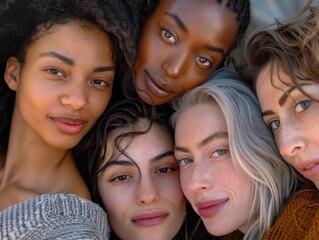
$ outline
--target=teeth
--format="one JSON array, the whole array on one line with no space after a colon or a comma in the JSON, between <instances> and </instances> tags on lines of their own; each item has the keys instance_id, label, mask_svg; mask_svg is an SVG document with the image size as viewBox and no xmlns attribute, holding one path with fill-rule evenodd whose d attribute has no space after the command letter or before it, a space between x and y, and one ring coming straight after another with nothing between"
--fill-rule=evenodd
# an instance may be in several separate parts
<instances>
[{"instance_id":1,"label":"teeth","mask_svg":"<svg viewBox=\"0 0 319 240\"><path fill-rule=\"evenodd\" d=\"M308 170L314 167L316 164L314 164L316 163L312 164L305 168L305 170Z\"/></svg>"}]
</instances>

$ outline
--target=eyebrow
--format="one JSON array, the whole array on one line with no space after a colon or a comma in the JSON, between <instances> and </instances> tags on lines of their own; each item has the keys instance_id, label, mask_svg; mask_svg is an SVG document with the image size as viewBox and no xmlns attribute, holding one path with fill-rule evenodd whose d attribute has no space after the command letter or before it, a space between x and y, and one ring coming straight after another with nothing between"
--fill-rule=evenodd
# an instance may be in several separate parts
<instances>
[{"instance_id":1,"label":"eyebrow","mask_svg":"<svg viewBox=\"0 0 319 240\"><path fill-rule=\"evenodd\" d=\"M108 167L113 166L125 166L134 167L136 166L132 161L128 160L120 160L116 159L118 160L113 161L108 164ZM159 161L164 158L168 156L174 156L174 152L171 150L166 152L165 152L158 155L150 159L149 161L152 163Z\"/></svg>"},{"instance_id":2,"label":"eyebrow","mask_svg":"<svg viewBox=\"0 0 319 240\"><path fill-rule=\"evenodd\" d=\"M150 162L153 163L158 161L168 156L174 156L174 152L171 150L166 152L165 152L154 157L150 159Z\"/></svg>"},{"instance_id":3,"label":"eyebrow","mask_svg":"<svg viewBox=\"0 0 319 240\"><path fill-rule=\"evenodd\" d=\"M280 97L278 102L280 106L283 106L285 103L289 95L292 91L296 89L296 88L297 87L293 86L291 87Z\"/></svg>"},{"instance_id":4,"label":"eyebrow","mask_svg":"<svg viewBox=\"0 0 319 240\"><path fill-rule=\"evenodd\" d=\"M70 58L55 52L51 51L49 52L45 52L40 54L41 57L47 57L45 56L56 58L68 65L72 66L74 65L74 61Z\"/></svg>"},{"instance_id":5,"label":"eyebrow","mask_svg":"<svg viewBox=\"0 0 319 240\"><path fill-rule=\"evenodd\" d=\"M205 48L211 51L217 52L222 54L224 58L226 55L224 51L224 49L214 46L210 45L206 45Z\"/></svg>"},{"instance_id":6,"label":"eyebrow","mask_svg":"<svg viewBox=\"0 0 319 240\"><path fill-rule=\"evenodd\" d=\"M172 18L174 20L175 20L176 23L185 33L188 32L188 29L184 23L177 14L173 14L173 13L166 12L165 14Z\"/></svg>"},{"instance_id":7,"label":"eyebrow","mask_svg":"<svg viewBox=\"0 0 319 240\"><path fill-rule=\"evenodd\" d=\"M58 53L57 52L49 51L50 52L45 52L40 54L41 57L52 57L57 59L63 62L68 65L73 66L74 66L75 63L74 60L68 57ZM100 72L111 71L115 71L115 70L114 66L101 66L93 69L93 72Z\"/></svg>"},{"instance_id":8,"label":"eyebrow","mask_svg":"<svg viewBox=\"0 0 319 240\"><path fill-rule=\"evenodd\" d=\"M199 148L204 146L216 139L219 138L226 138L228 137L228 133L226 132L220 131L222 132L218 132L211 135L201 141L198 145ZM182 152L189 152L189 149L186 147L175 146L174 149Z\"/></svg>"}]
</instances>

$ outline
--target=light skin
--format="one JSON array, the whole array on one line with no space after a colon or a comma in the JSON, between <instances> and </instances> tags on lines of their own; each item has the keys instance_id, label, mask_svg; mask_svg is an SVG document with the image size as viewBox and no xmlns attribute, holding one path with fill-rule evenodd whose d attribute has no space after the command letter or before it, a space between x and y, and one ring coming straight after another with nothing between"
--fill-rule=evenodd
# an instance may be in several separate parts
<instances>
[{"instance_id":1,"label":"light skin","mask_svg":"<svg viewBox=\"0 0 319 240\"><path fill-rule=\"evenodd\" d=\"M221 236L232 232L238 230L245 233L250 226L249 221L253 203L252 196L253 183L249 176L235 164L230 152L226 122L222 111L216 103L208 103L204 104L198 104L183 111L177 120L175 132L175 155L180 167L180 179L183 191L186 197L191 204L196 213L199 214L206 228L212 235Z\"/></svg>"},{"instance_id":2,"label":"light skin","mask_svg":"<svg viewBox=\"0 0 319 240\"><path fill-rule=\"evenodd\" d=\"M237 35L239 24L236 18L236 13L226 7L226 0L220 4L215 1L209 0L198 1L196 0L163 0L146 22L141 35L139 46L139 53L137 58L136 67L135 87L140 98L145 102L149 104L159 105L164 104L182 95L188 90L206 81L222 62L234 45Z\"/></svg>"},{"instance_id":3,"label":"light skin","mask_svg":"<svg viewBox=\"0 0 319 240\"><path fill-rule=\"evenodd\" d=\"M263 118L265 122L273 131L277 145L284 159L293 166L305 177L314 182L317 188L319 188L319 123L319 103L316 101L306 96L292 84L292 82L288 75L283 70L279 70L280 80L276 72L271 76L269 64L263 68L258 76L256 86L257 95L260 103L263 114ZM319 84L312 81L297 80L305 92L316 99L318 99L319 93Z\"/></svg>"},{"instance_id":4,"label":"light skin","mask_svg":"<svg viewBox=\"0 0 319 240\"><path fill-rule=\"evenodd\" d=\"M98 188L108 215L112 229L123 240L135 240L145 239L164 240L173 239L183 223L185 215L186 201L181 189L179 178L178 166L174 157L173 148L173 136L163 129L155 124L148 133L139 136L135 136L126 149L126 151L136 164L135 166L132 161L125 156L121 154L99 175L98 184ZM105 161L108 161L114 149L113 140L120 133L117 129L107 141L107 151ZM128 138L121 143L121 147L128 145ZM127 129L120 129L126 133Z\"/></svg>"},{"instance_id":5,"label":"light skin","mask_svg":"<svg viewBox=\"0 0 319 240\"><path fill-rule=\"evenodd\" d=\"M91 128L105 109L111 97L114 74L114 64L112 58L112 48L111 41L105 33L96 28L78 21L73 21L61 25L55 24L48 30L41 30L36 41L32 43L26 52L25 63L21 64L14 56L8 59L4 77L9 88L16 92L16 96L9 140L9 144L5 159L5 164L1 167L0 176L1 183L0 188L1 209L13 204L43 193L55 193L60 192L77 194L86 198L90 198L89 192L76 167L69 149L74 147Z\"/></svg>"}]
</instances>

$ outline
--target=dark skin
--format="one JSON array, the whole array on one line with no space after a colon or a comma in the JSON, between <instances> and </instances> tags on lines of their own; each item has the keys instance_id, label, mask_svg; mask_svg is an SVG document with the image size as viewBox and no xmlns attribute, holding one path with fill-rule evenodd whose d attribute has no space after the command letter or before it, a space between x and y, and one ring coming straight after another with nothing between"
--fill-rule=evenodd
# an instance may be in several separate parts
<instances>
[{"instance_id":1,"label":"dark skin","mask_svg":"<svg viewBox=\"0 0 319 240\"><path fill-rule=\"evenodd\" d=\"M162 0L156 10L145 23L141 36L139 46L139 52L135 68L136 72L135 87L140 98L148 104L161 105L181 96L187 91L206 81L211 74L218 68L234 45L238 32L239 24L236 18L236 13L226 7L226 0L220 4L215 1L209 0L198 1L196 0Z\"/></svg>"}]
</instances>

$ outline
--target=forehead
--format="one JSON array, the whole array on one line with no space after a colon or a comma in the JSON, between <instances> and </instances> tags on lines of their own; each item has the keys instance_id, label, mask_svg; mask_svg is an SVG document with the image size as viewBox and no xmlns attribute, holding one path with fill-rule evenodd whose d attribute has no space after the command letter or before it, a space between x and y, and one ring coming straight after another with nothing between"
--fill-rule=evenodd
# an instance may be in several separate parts
<instances>
[{"instance_id":1,"label":"forehead","mask_svg":"<svg viewBox=\"0 0 319 240\"><path fill-rule=\"evenodd\" d=\"M293 86L293 82L289 76L280 66L278 69L274 63L269 63L263 67L257 77L256 82L256 92L260 94L266 91L265 89L267 88L271 88L278 91L282 91Z\"/></svg>"},{"instance_id":2,"label":"forehead","mask_svg":"<svg viewBox=\"0 0 319 240\"><path fill-rule=\"evenodd\" d=\"M204 44L214 43L215 46L223 48L226 53L231 49L237 37L237 33L239 28L239 23L237 19L237 14L227 6L226 7L227 1L225 0L220 3L215 0L162 0L157 8L148 21L150 21L154 24L161 24L165 23L170 24L176 21L170 16L175 15L185 25L187 37L191 41L195 41L199 45Z\"/></svg>"},{"instance_id":3,"label":"forehead","mask_svg":"<svg viewBox=\"0 0 319 240\"><path fill-rule=\"evenodd\" d=\"M218 131L227 131L227 126L225 118L223 112L219 106L215 101L210 103L201 103L191 107L183 111L177 120L176 131L176 142L185 140L184 135L191 137L191 141L195 141L196 137L202 138L202 136L210 135Z\"/></svg>"},{"instance_id":4,"label":"forehead","mask_svg":"<svg viewBox=\"0 0 319 240\"><path fill-rule=\"evenodd\" d=\"M158 17L169 12L176 14L180 17L182 21L186 23L190 26L196 26L197 28L198 21L194 21L194 19L205 20L210 22L219 20L217 19L224 19L224 25L231 21L228 20L236 20L237 14L227 6L226 7L227 1L225 0L220 3L216 0L161 0L159 5L154 13L151 17ZM206 25L201 25L202 29Z\"/></svg>"}]
</instances>

